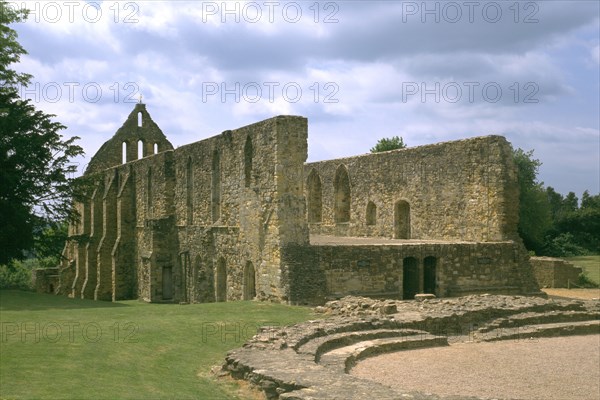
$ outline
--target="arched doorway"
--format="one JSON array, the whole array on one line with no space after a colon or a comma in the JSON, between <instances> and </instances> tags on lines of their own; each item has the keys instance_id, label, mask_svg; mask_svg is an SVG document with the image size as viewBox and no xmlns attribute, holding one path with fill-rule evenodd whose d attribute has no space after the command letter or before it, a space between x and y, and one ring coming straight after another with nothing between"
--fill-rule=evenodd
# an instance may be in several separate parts
<instances>
[{"instance_id":1,"label":"arched doorway","mask_svg":"<svg viewBox=\"0 0 600 400\"><path fill-rule=\"evenodd\" d=\"M171 300L173 297L173 287L172 270L172 266L166 266L162 268L162 300Z\"/></svg>"},{"instance_id":2,"label":"arched doorway","mask_svg":"<svg viewBox=\"0 0 600 400\"><path fill-rule=\"evenodd\" d=\"M406 257L403 261L403 299L414 299L414 296L418 293L419 289L419 275L417 259L413 257Z\"/></svg>"},{"instance_id":3,"label":"arched doorway","mask_svg":"<svg viewBox=\"0 0 600 400\"><path fill-rule=\"evenodd\" d=\"M436 257L430 256L424 258L423 262L424 268L424 293L436 294L436 267L437 261Z\"/></svg>"},{"instance_id":4,"label":"arched doorway","mask_svg":"<svg viewBox=\"0 0 600 400\"><path fill-rule=\"evenodd\" d=\"M255 278L255 270L253 266L252 262L248 261L244 269L244 274L243 297L244 300L251 300L256 297Z\"/></svg>"},{"instance_id":5,"label":"arched doorway","mask_svg":"<svg viewBox=\"0 0 600 400\"><path fill-rule=\"evenodd\" d=\"M227 301L227 270L225 260L222 256L217 262L216 275L216 302L223 302Z\"/></svg>"},{"instance_id":6,"label":"arched doorway","mask_svg":"<svg viewBox=\"0 0 600 400\"><path fill-rule=\"evenodd\" d=\"M401 201L396 202L394 209L394 238L399 239L411 239L410 220L410 207L409 203L403 200L399 200Z\"/></svg>"}]
</instances>

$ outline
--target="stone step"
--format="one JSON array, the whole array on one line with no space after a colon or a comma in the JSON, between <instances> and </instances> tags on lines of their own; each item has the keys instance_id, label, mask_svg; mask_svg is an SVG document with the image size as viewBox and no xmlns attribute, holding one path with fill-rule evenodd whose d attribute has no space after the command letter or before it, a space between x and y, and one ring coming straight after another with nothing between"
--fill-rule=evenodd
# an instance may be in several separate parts
<instances>
[{"instance_id":1,"label":"stone step","mask_svg":"<svg viewBox=\"0 0 600 400\"><path fill-rule=\"evenodd\" d=\"M431 334L419 334L415 335L391 338L383 338L363 341L359 342L327 352L320 357L319 364L334 370L340 373L347 373L353 368L357 361L366 358L390 352L426 347L447 346L448 342L446 337L430 335Z\"/></svg>"},{"instance_id":2,"label":"stone step","mask_svg":"<svg viewBox=\"0 0 600 400\"><path fill-rule=\"evenodd\" d=\"M592 312L588 311L552 311L543 313L529 312L517 314L506 317L496 319L492 321L485 326L478 329L478 332L484 333L501 328L514 328L527 325L539 325L549 323L571 322L600 320L600 311L596 311Z\"/></svg>"},{"instance_id":3,"label":"stone step","mask_svg":"<svg viewBox=\"0 0 600 400\"><path fill-rule=\"evenodd\" d=\"M480 341L517 340L524 340L541 337L547 337L566 336L592 334L600 334L600 321L596 320L592 321L565 322L527 325L523 326L502 328L496 329L486 332L474 332L474 339Z\"/></svg>"},{"instance_id":4,"label":"stone step","mask_svg":"<svg viewBox=\"0 0 600 400\"><path fill-rule=\"evenodd\" d=\"M304 344L296 351L300 354L313 355L315 362L319 362L321 355L341 347L349 346L364 341L385 338L395 338L416 335L424 335L428 332L411 329L370 329L368 330L337 333L321 337L315 338Z\"/></svg>"}]
</instances>

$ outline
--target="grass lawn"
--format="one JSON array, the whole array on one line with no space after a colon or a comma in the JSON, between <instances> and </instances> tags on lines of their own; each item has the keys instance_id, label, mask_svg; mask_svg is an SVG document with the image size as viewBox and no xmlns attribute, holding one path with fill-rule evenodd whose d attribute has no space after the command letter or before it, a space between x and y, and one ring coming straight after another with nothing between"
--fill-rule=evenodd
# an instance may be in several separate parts
<instances>
[{"instance_id":1,"label":"grass lawn","mask_svg":"<svg viewBox=\"0 0 600 400\"><path fill-rule=\"evenodd\" d=\"M593 281L600 284L600 255L595 255L591 256L583 256L564 258L575 265L583 268L583 272Z\"/></svg>"},{"instance_id":2,"label":"grass lawn","mask_svg":"<svg viewBox=\"0 0 600 400\"><path fill-rule=\"evenodd\" d=\"M308 308L256 302L237 302L185 305L161 304L148 304L137 301L99 302L17 291L0 291L0 399L237 399L238 385L216 380L209 371L212 366L221 364L227 351L240 346L263 325L286 325L317 317Z\"/></svg>"}]
</instances>

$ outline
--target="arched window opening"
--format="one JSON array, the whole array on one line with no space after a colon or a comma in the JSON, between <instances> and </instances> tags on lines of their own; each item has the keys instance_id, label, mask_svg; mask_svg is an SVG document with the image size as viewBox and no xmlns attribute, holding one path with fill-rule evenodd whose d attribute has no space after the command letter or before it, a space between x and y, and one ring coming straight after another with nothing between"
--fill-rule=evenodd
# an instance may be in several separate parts
<instances>
[{"instance_id":1,"label":"arched window opening","mask_svg":"<svg viewBox=\"0 0 600 400\"><path fill-rule=\"evenodd\" d=\"M216 275L216 292L215 296L217 302L223 302L227 301L227 270L225 260L222 256L217 262Z\"/></svg>"},{"instance_id":2,"label":"arched window opening","mask_svg":"<svg viewBox=\"0 0 600 400\"><path fill-rule=\"evenodd\" d=\"M137 159L140 159L144 157L144 144L142 140L138 140L137 145Z\"/></svg>"},{"instance_id":3,"label":"arched window opening","mask_svg":"<svg viewBox=\"0 0 600 400\"><path fill-rule=\"evenodd\" d=\"M122 164L125 164L127 161L127 142L124 141L122 144Z\"/></svg>"},{"instance_id":4,"label":"arched window opening","mask_svg":"<svg viewBox=\"0 0 600 400\"><path fill-rule=\"evenodd\" d=\"M412 300L419 290L419 275L417 259L413 257L406 257L403 261L403 299L408 300Z\"/></svg>"},{"instance_id":5,"label":"arched window opening","mask_svg":"<svg viewBox=\"0 0 600 400\"><path fill-rule=\"evenodd\" d=\"M186 198L187 220L187 224L190 225L193 223L193 166L191 157L188 157L186 168Z\"/></svg>"},{"instance_id":6,"label":"arched window opening","mask_svg":"<svg viewBox=\"0 0 600 400\"><path fill-rule=\"evenodd\" d=\"M411 239L410 218L410 207L409 203L403 200L399 200L395 205L394 210L394 237L397 239Z\"/></svg>"},{"instance_id":7,"label":"arched window opening","mask_svg":"<svg viewBox=\"0 0 600 400\"><path fill-rule=\"evenodd\" d=\"M424 268L424 293L436 294L436 271L437 261L436 257L430 256L424 258L423 262Z\"/></svg>"},{"instance_id":8,"label":"arched window opening","mask_svg":"<svg viewBox=\"0 0 600 400\"><path fill-rule=\"evenodd\" d=\"M244 269L243 297L244 300L251 300L256 297L256 293L255 282L256 282L255 271L252 262L248 261Z\"/></svg>"},{"instance_id":9,"label":"arched window opening","mask_svg":"<svg viewBox=\"0 0 600 400\"><path fill-rule=\"evenodd\" d=\"M248 135L244 148L244 173L245 187L249 187L251 183L252 171L253 156L253 152L252 139Z\"/></svg>"},{"instance_id":10,"label":"arched window opening","mask_svg":"<svg viewBox=\"0 0 600 400\"><path fill-rule=\"evenodd\" d=\"M218 221L220 219L221 203L221 182L220 159L220 155L218 150L213 151L212 168L211 191L211 209L212 219L213 223Z\"/></svg>"},{"instance_id":11,"label":"arched window opening","mask_svg":"<svg viewBox=\"0 0 600 400\"><path fill-rule=\"evenodd\" d=\"M344 223L350 221L350 206L351 200L350 183L347 169L344 165L340 165L336 172L334 183L334 218L336 223Z\"/></svg>"},{"instance_id":12,"label":"arched window opening","mask_svg":"<svg viewBox=\"0 0 600 400\"><path fill-rule=\"evenodd\" d=\"M142 123L143 121L142 112L138 112L138 127L142 127Z\"/></svg>"},{"instance_id":13,"label":"arched window opening","mask_svg":"<svg viewBox=\"0 0 600 400\"><path fill-rule=\"evenodd\" d=\"M153 148L153 154L158 154L158 143L154 143Z\"/></svg>"},{"instance_id":14,"label":"arched window opening","mask_svg":"<svg viewBox=\"0 0 600 400\"><path fill-rule=\"evenodd\" d=\"M321 181L320 177L318 173L315 169L312 169L307 179L308 201L308 223L318 223L322 222L322 194Z\"/></svg>"},{"instance_id":15,"label":"arched window opening","mask_svg":"<svg viewBox=\"0 0 600 400\"><path fill-rule=\"evenodd\" d=\"M370 225L371 226L376 224L377 212L377 208L375 204L371 201L369 201L366 211L366 225Z\"/></svg>"}]
</instances>

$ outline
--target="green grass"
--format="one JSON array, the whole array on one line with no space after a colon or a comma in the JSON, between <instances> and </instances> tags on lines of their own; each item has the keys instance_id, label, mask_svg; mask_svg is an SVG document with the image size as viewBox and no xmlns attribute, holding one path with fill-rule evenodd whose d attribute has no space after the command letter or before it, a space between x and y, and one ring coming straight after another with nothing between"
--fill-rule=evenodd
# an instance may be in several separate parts
<instances>
[{"instance_id":1,"label":"green grass","mask_svg":"<svg viewBox=\"0 0 600 400\"><path fill-rule=\"evenodd\" d=\"M210 367L222 364L227 350L239 347L263 325L285 325L316 317L309 308L256 302L237 302L185 305L161 304L148 304L136 301L125 301L113 303L71 299L50 295L5 290L0 292L0 399L237 399L238 385L213 378Z\"/></svg>"},{"instance_id":2,"label":"green grass","mask_svg":"<svg viewBox=\"0 0 600 400\"><path fill-rule=\"evenodd\" d=\"M575 266L582 267L584 273L593 281L598 284L600 284L600 255L595 255L591 256L583 256L564 258L568 261L574 264Z\"/></svg>"}]
</instances>

